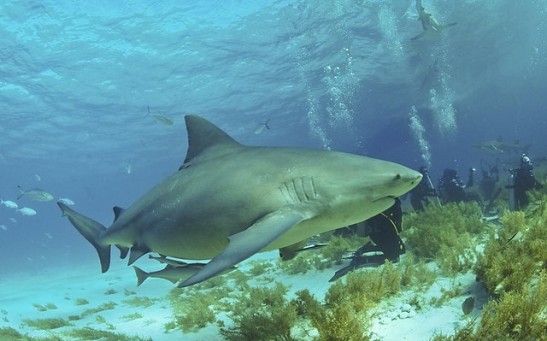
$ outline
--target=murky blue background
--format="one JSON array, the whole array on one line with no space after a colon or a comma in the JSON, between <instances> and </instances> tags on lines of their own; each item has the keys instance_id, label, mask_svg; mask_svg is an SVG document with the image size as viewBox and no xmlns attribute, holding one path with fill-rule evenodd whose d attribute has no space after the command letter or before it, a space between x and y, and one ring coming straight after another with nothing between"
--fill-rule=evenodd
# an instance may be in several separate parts
<instances>
[{"instance_id":1,"label":"murky blue background","mask_svg":"<svg viewBox=\"0 0 547 341\"><path fill-rule=\"evenodd\" d=\"M45 189L57 198L66 197L75 201L77 210L107 225L113 218L111 206L126 206L167 175L177 170L184 158L187 146L183 116L188 113L202 115L217 124L240 142L253 145L288 145L340 150L395 161L414 168L429 164L434 181L446 166L458 169L465 178L467 168L496 159L476 151L470 145L500 137L506 142L532 143L531 157L546 156L545 133L547 129L547 1L471 0L424 0L424 6L441 23L458 22L440 35L409 40L422 31L413 1L318 0L314 1L3 1L0 5L0 199L15 200L19 193L17 187ZM95 252L62 216L54 202L33 202L24 197L17 204L35 209L38 215L28 218L0 205L0 271L36 271L49 266L98 262ZM174 121L174 126L165 126L146 113L148 105L153 113L160 113ZM255 135L256 128L269 119L270 129ZM502 155L511 162L518 155Z\"/></svg>"}]
</instances>

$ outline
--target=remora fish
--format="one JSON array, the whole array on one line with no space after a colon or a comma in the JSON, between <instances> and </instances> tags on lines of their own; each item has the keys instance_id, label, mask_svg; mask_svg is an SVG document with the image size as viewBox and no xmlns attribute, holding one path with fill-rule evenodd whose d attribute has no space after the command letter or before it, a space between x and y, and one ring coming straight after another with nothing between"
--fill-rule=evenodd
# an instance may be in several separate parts
<instances>
[{"instance_id":1,"label":"remora fish","mask_svg":"<svg viewBox=\"0 0 547 341\"><path fill-rule=\"evenodd\" d=\"M148 252L154 252L167 257L195 260L212 260L179 286L187 286L201 282L219 274L258 252L287 248L317 234L366 220L390 207L397 197L411 190L420 182L422 175L418 172L394 163L340 152L294 148L252 147L241 145L219 128L199 116L187 115L185 119L188 132L188 152L180 170L167 178L147 192L126 210L114 207L115 220L108 230L99 223L75 211L63 203L57 203L63 213L83 236L95 247L100 259L103 273L108 270L110 263L110 246L115 244L122 252L122 259L130 251L129 264Z\"/></svg>"},{"instance_id":2,"label":"remora fish","mask_svg":"<svg viewBox=\"0 0 547 341\"><path fill-rule=\"evenodd\" d=\"M151 272L146 272L136 266L133 266L137 279L137 286L140 286L144 281L150 277L155 278L166 279L174 284L180 281L183 281L189 278L201 270L206 264L200 263L189 263L191 264L179 265L174 265L168 264L162 269L157 271ZM223 272L224 273L228 272L236 268L232 267Z\"/></svg>"},{"instance_id":3,"label":"remora fish","mask_svg":"<svg viewBox=\"0 0 547 341\"><path fill-rule=\"evenodd\" d=\"M20 190L20 195L16 198L19 199L24 196L26 196L35 201L46 202L50 201L54 199L53 195L47 192L37 188L28 190L27 191L23 190L21 186L18 186L19 192Z\"/></svg>"}]
</instances>

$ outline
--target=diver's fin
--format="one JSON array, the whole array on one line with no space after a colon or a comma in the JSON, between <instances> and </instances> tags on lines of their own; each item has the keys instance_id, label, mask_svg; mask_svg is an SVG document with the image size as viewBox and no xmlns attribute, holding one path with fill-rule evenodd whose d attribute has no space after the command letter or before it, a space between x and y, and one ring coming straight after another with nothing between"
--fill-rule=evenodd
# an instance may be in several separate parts
<instances>
[{"instance_id":1,"label":"diver's fin","mask_svg":"<svg viewBox=\"0 0 547 341\"><path fill-rule=\"evenodd\" d=\"M233 266L243 260L248 258L266 247L288 230L300 222L308 218L304 213L294 210L288 210L286 211L276 211L264 217L245 230L229 237L229 243L222 253L216 256L197 273L180 284L179 287L184 287L204 281L216 275Z\"/></svg>"},{"instance_id":2,"label":"diver's fin","mask_svg":"<svg viewBox=\"0 0 547 341\"><path fill-rule=\"evenodd\" d=\"M102 271L103 273L108 270L110 263L110 245L104 245L100 243L100 237L106 229L103 225L73 210L62 202L57 202L57 204L60 208L64 216L67 216L70 221L73 225L95 248L100 259Z\"/></svg>"}]
</instances>

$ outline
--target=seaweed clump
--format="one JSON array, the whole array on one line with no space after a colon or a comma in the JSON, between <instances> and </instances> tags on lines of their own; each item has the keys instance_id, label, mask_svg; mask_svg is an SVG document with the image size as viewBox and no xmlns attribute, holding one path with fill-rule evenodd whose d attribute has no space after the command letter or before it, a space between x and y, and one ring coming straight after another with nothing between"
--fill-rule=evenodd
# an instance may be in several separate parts
<instances>
[{"instance_id":1,"label":"seaweed clump","mask_svg":"<svg viewBox=\"0 0 547 341\"><path fill-rule=\"evenodd\" d=\"M477 255L474 245L473 239L484 233L489 231L487 224L481 220L482 214L479 205L475 202L463 202L461 203L452 203L442 206L428 205L424 211L419 213L411 213L404 216L404 225L403 236L408 249L420 259L435 260L444 273L451 275L468 272L475 263Z\"/></svg>"},{"instance_id":2,"label":"seaweed clump","mask_svg":"<svg viewBox=\"0 0 547 341\"><path fill-rule=\"evenodd\" d=\"M235 325L230 328L221 328L220 333L226 339L231 341L258 340L274 340L289 341L296 340L291 334L291 329L295 324L297 320L296 307L285 298L288 288L279 283L272 287L261 287L251 288L247 291L239 294L236 302L230 304L231 318Z\"/></svg>"},{"instance_id":3,"label":"seaweed clump","mask_svg":"<svg viewBox=\"0 0 547 341\"><path fill-rule=\"evenodd\" d=\"M60 318L44 318L42 319L27 319L23 320L23 324L27 325L29 327L41 330L51 330L71 325L70 322L64 319Z\"/></svg>"},{"instance_id":4,"label":"seaweed clump","mask_svg":"<svg viewBox=\"0 0 547 341\"><path fill-rule=\"evenodd\" d=\"M117 333L85 327L86 328L73 329L65 332L64 334L70 337L71 340L90 340L113 341L152 341L152 338L143 338L136 336L130 336L118 333Z\"/></svg>"},{"instance_id":5,"label":"seaweed clump","mask_svg":"<svg viewBox=\"0 0 547 341\"><path fill-rule=\"evenodd\" d=\"M504 292L515 291L521 291L528 283L531 278L537 278L539 272L546 269L547 263L547 231L545 227L547 223L547 195L534 214L526 218L526 212L506 212L501 219L501 226L497 234L497 238L493 238L486 246L475 267L475 272L490 292L498 295Z\"/></svg>"}]
</instances>

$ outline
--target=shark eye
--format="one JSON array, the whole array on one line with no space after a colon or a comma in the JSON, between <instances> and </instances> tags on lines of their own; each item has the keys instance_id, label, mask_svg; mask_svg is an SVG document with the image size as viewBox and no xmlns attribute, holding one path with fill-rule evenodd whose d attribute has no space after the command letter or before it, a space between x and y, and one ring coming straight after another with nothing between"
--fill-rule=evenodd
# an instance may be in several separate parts
<instances>
[{"instance_id":1,"label":"shark eye","mask_svg":"<svg viewBox=\"0 0 547 341\"><path fill-rule=\"evenodd\" d=\"M401 179L401 175L400 174L396 174L395 179L396 180L397 180Z\"/></svg>"}]
</instances>

